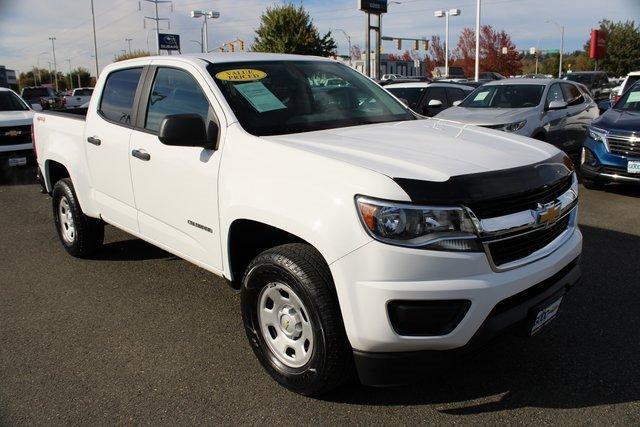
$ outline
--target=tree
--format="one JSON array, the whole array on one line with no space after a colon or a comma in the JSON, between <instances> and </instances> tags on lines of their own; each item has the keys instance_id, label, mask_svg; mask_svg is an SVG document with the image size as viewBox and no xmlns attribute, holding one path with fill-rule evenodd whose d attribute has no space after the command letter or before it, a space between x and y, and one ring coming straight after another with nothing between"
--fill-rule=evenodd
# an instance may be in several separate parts
<instances>
[{"instance_id":1,"label":"tree","mask_svg":"<svg viewBox=\"0 0 640 427\"><path fill-rule=\"evenodd\" d=\"M599 29L605 33L607 42L606 54L603 60L598 62L598 67L612 76L623 76L634 70L640 69L640 28L636 25L634 21L618 22L614 22L604 19L600 23ZM585 46L586 53L588 54L590 46L590 39Z\"/></svg>"},{"instance_id":2,"label":"tree","mask_svg":"<svg viewBox=\"0 0 640 427\"><path fill-rule=\"evenodd\" d=\"M55 81L53 72L50 73L48 69L41 69L40 70L36 69L20 73L18 78L20 87L33 86L45 84L55 87ZM67 84L66 83L67 78L60 72L58 72L58 78L59 88L62 90L66 89Z\"/></svg>"},{"instance_id":3,"label":"tree","mask_svg":"<svg viewBox=\"0 0 640 427\"><path fill-rule=\"evenodd\" d=\"M406 62L413 61L413 58L411 54L408 50L405 50L400 57L402 61L408 61Z\"/></svg>"},{"instance_id":4,"label":"tree","mask_svg":"<svg viewBox=\"0 0 640 427\"><path fill-rule=\"evenodd\" d=\"M496 31L490 26L486 25L481 27L480 34L480 67L481 71L493 71L498 72L507 76L520 74L522 69L521 58L509 36L504 30ZM475 31L470 28L465 28L462 32L459 39L455 53L455 57L453 65L463 67L466 76L473 76L475 73ZM502 51L503 47L507 47L507 53L503 55Z\"/></svg>"},{"instance_id":5,"label":"tree","mask_svg":"<svg viewBox=\"0 0 640 427\"><path fill-rule=\"evenodd\" d=\"M125 60L130 59L141 57L150 56L149 52L145 50L135 50L130 53L125 53L118 55L114 57L114 62L117 62Z\"/></svg>"},{"instance_id":6,"label":"tree","mask_svg":"<svg viewBox=\"0 0 640 427\"><path fill-rule=\"evenodd\" d=\"M433 35L430 42L429 47L429 53L432 61L431 61L434 67L440 66L444 66L445 62L445 50L444 45L441 40L439 35Z\"/></svg>"},{"instance_id":7,"label":"tree","mask_svg":"<svg viewBox=\"0 0 640 427\"><path fill-rule=\"evenodd\" d=\"M260 19L260 25L256 32L256 36L252 47L252 51L313 55L325 57L332 55L338 46L329 31L321 37L318 31L309 15L302 6L297 7L290 3L280 6L268 7Z\"/></svg>"}]
</instances>

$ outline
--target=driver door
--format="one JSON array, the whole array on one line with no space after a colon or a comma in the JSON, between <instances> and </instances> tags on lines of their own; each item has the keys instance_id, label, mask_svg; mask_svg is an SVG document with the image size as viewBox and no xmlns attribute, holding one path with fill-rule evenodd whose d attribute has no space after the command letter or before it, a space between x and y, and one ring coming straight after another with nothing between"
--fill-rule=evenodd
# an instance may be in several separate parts
<instances>
[{"instance_id":1,"label":"driver door","mask_svg":"<svg viewBox=\"0 0 640 427\"><path fill-rule=\"evenodd\" d=\"M551 110L547 110L551 101L561 101L565 102L565 98L561 87L559 83L554 83L549 87L545 103L545 110L542 124L546 131L547 141L552 144L561 149L562 150L567 139L566 130L566 118L568 113L567 109Z\"/></svg>"}]
</instances>

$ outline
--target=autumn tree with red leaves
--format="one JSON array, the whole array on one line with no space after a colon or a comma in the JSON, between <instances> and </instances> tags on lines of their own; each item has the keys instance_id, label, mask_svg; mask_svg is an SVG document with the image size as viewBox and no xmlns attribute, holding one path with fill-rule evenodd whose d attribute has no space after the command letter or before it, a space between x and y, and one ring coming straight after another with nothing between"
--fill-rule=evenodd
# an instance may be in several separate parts
<instances>
[{"instance_id":1,"label":"autumn tree with red leaves","mask_svg":"<svg viewBox=\"0 0 640 427\"><path fill-rule=\"evenodd\" d=\"M509 36L504 30L496 31L491 26L487 25L481 27L480 40L480 70L497 72L506 76L520 74L522 69L521 58ZM463 68L466 75L470 77L475 75L475 32L472 28L465 28L460 35L455 54L455 60L452 65L459 66ZM503 55L502 50L503 46L507 48L507 53Z\"/></svg>"}]
</instances>

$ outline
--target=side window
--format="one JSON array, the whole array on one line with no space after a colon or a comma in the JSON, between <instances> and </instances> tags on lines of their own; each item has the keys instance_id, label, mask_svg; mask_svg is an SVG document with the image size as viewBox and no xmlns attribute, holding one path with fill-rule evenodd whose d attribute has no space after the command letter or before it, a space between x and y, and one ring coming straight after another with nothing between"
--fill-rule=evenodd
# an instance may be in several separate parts
<instances>
[{"instance_id":1,"label":"side window","mask_svg":"<svg viewBox=\"0 0 640 427\"><path fill-rule=\"evenodd\" d=\"M131 117L135 94L141 74L143 68L133 68L113 72L108 76L104 87L100 104L99 111L103 116L112 121L128 125L131 124Z\"/></svg>"},{"instance_id":2,"label":"side window","mask_svg":"<svg viewBox=\"0 0 640 427\"><path fill-rule=\"evenodd\" d=\"M583 101L583 97L579 89L575 85L568 83L561 83L562 89L565 99L569 106L581 104Z\"/></svg>"},{"instance_id":3,"label":"side window","mask_svg":"<svg viewBox=\"0 0 640 427\"><path fill-rule=\"evenodd\" d=\"M158 132L162 119L167 115L193 113L200 115L207 124L211 112L209 102L196 81L188 72L181 70L170 68L158 68L149 98L147 113L145 123L145 128L154 132Z\"/></svg>"},{"instance_id":4,"label":"side window","mask_svg":"<svg viewBox=\"0 0 640 427\"><path fill-rule=\"evenodd\" d=\"M556 83L552 85L551 86L547 94L546 105L547 107L551 101L564 101L565 99L562 91L560 87L560 84Z\"/></svg>"},{"instance_id":5,"label":"side window","mask_svg":"<svg viewBox=\"0 0 640 427\"><path fill-rule=\"evenodd\" d=\"M427 92L427 94L422 104L428 107L429 101L434 100L438 100L442 102L443 106L447 106L447 102L445 88L441 87L430 87Z\"/></svg>"},{"instance_id":6,"label":"side window","mask_svg":"<svg viewBox=\"0 0 640 427\"><path fill-rule=\"evenodd\" d=\"M469 92L465 93L462 89L456 88L446 88L447 91L450 103L452 104L457 101L464 99L468 93Z\"/></svg>"}]
</instances>

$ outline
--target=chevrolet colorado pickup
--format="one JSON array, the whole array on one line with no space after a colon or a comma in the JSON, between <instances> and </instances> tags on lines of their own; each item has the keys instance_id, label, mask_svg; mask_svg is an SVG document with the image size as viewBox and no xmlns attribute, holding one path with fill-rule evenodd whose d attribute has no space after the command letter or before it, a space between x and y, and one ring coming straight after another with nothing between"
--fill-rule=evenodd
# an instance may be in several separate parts
<instances>
[{"instance_id":1,"label":"chevrolet colorado pickup","mask_svg":"<svg viewBox=\"0 0 640 427\"><path fill-rule=\"evenodd\" d=\"M258 53L223 53L140 58L111 64L101 74L87 110L37 113L34 122L38 163L53 204L53 217L62 246L73 256L84 257L101 247L106 222L227 279L241 294L241 311L249 343L265 370L282 385L300 394L317 395L343 384L356 373L363 384L374 385L400 384L414 378L432 356L468 352L507 331L535 334L555 318L566 291L578 281L582 237L577 225L578 184L572 163L562 152L543 142L494 130L417 116L385 90L351 68L324 58ZM341 79L343 84L326 86L326 79Z\"/></svg>"}]
</instances>

